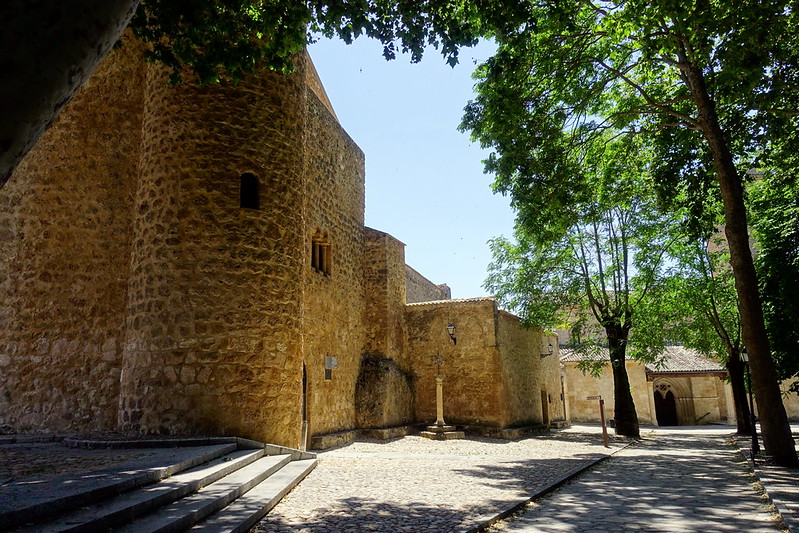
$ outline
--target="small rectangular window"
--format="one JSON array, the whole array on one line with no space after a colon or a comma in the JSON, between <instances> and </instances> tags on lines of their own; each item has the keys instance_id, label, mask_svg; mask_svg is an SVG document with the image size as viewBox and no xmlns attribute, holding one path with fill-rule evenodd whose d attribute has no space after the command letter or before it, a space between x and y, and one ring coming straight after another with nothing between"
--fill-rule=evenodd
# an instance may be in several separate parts
<instances>
[{"instance_id":1,"label":"small rectangular window","mask_svg":"<svg viewBox=\"0 0 799 533\"><path fill-rule=\"evenodd\" d=\"M311 255L311 265L314 270L323 274L329 277L331 270L331 245L326 232L323 235L319 229L312 238Z\"/></svg>"},{"instance_id":2,"label":"small rectangular window","mask_svg":"<svg viewBox=\"0 0 799 533\"><path fill-rule=\"evenodd\" d=\"M248 172L241 175L240 180L240 207L250 209L259 209L259 182L257 176Z\"/></svg>"}]
</instances>

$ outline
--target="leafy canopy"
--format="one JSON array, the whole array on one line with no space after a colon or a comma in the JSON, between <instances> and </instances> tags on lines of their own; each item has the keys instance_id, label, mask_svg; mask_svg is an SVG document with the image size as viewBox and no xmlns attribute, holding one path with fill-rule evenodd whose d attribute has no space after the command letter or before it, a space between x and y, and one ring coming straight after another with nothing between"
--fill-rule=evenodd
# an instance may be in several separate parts
<instances>
[{"instance_id":1,"label":"leafy canopy","mask_svg":"<svg viewBox=\"0 0 799 533\"><path fill-rule=\"evenodd\" d=\"M338 37L348 43L360 36L367 36L383 42L383 55L388 59L395 59L397 52L408 53L413 62L420 61L425 46L437 47L450 65L457 63L459 46L474 46L482 34L490 33L491 28L504 28L528 17L529 12L525 2L497 0L433 0L392 2L383 0L305 0L143 0L131 25L136 35L151 44L148 58L160 61L173 69L172 80L178 82L188 69L203 83L214 82L222 78L235 80L259 67L288 72L292 67L291 57L318 36Z\"/></svg>"},{"instance_id":2,"label":"leafy canopy","mask_svg":"<svg viewBox=\"0 0 799 533\"><path fill-rule=\"evenodd\" d=\"M594 144L572 177L580 186L580 201L568 204L563 215L530 226L522 216L516 223L516 243L500 237L490 242L494 256L486 286L508 307L518 312L526 323L572 330L576 341L574 348L588 354L600 345L607 345L606 327L617 327L625 331L622 341L638 319L637 314L643 303L660 293L663 276L668 267L665 256L681 221L672 214L660 210L653 190L647 178L650 164L648 153L633 136L615 138L607 133L605 145ZM635 356L652 359L654 353L642 345ZM524 183L513 183L520 190Z\"/></svg>"},{"instance_id":3,"label":"leafy canopy","mask_svg":"<svg viewBox=\"0 0 799 533\"><path fill-rule=\"evenodd\" d=\"M477 68L477 98L466 107L462 127L484 146L494 150L486 162L486 171L496 176L495 189L510 196L523 217L540 218L579 200L573 172L588 144L602 141L602 131L640 134L653 150L653 175L660 194L673 200L682 196L691 208L696 230L707 229L704 200L713 186L714 175L708 143L708 122L698 111L697 100L706 89L717 112L733 158L743 171L750 169L773 136L795 130L799 93L796 16L790 1L621 2L569 0L535 5L528 22L495 37L500 47L496 55ZM515 185L525 180L538 194L521 196ZM705 80L705 87L697 86L694 72Z\"/></svg>"}]
</instances>

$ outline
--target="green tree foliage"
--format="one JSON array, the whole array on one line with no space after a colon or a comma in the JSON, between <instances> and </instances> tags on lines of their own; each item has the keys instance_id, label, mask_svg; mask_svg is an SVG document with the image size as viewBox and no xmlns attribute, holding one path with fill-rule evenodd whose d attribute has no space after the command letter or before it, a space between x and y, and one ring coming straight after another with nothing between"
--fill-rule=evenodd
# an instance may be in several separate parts
<instances>
[{"instance_id":1,"label":"green tree foliage","mask_svg":"<svg viewBox=\"0 0 799 533\"><path fill-rule=\"evenodd\" d=\"M781 162L784 166L782 171L768 171L751 188L750 195L753 207L751 220L757 245L756 265L760 276L760 287L764 305L764 315L779 378L784 380L796 377L799 372L799 185L794 168L790 168L792 162L799 154L794 153ZM794 383L793 391L799 394L799 383Z\"/></svg>"},{"instance_id":2,"label":"green tree foliage","mask_svg":"<svg viewBox=\"0 0 799 533\"><path fill-rule=\"evenodd\" d=\"M532 226L526 222L533 219L522 210L516 226L516 243L501 238L491 241L494 256L486 286L508 307L519 313L525 323L573 329L578 339L572 347L587 356L587 361L604 346L609 352L614 381L616 432L633 437L639 437L638 420L630 390L625 364L630 333L635 326L643 301L654 296L659 290L664 268L664 256L677 226L675 218L658 210L654 192L644 178L648 161L645 150L630 137L613 140L606 134L604 144L595 144L574 167L571 178L578 193L560 212L552 211L549 219L537 218ZM523 195L527 182L513 182L516 197ZM638 353L640 357L653 356L642 348Z\"/></svg>"},{"instance_id":3,"label":"green tree foliage","mask_svg":"<svg viewBox=\"0 0 799 533\"><path fill-rule=\"evenodd\" d=\"M393 60L398 52L409 54L412 61L419 61L426 46L438 47L448 63L456 64L460 46L472 46L489 25L503 25L527 15L525 5L520 2L445 0L390 2L375 0L309 0L302 2L294 0L143 0L131 24L135 34L152 45L148 57L172 67L175 82L190 71L203 83L218 81L220 77L236 79L258 67L287 71L292 68L291 58L318 35L341 38L348 43L360 36L367 36L383 42L383 56Z\"/></svg>"},{"instance_id":4,"label":"green tree foliage","mask_svg":"<svg viewBox=\"0 0 799 533\"><path fill-rule=\"evenodd\" d=\"M686 238L676 240L668 250L673 267L670 275L664 282L663 297L644 312L649 324L642 324L638 331L644 331L649 336L656 336L669 342L678 342L724 364L727 369L732 389L738 433L744 435L751 434L750 414L744 381L744 364L741 358L743 347L741 324L733 278L729 265L729 259L723 240L718 234L697 238L688 237L686 232Z\"/></svg>"},{"instance_id":5,"label":"green tree foliage","mask_svg":"<svg viewBox=\"0 0 799 533\"><path fill-rule=\"evenodd\" d=\"M623 132L643 137L660 162L653 170L662 193L680 183L696 216L702 213L705 195L715 187L709 179L714 177L724 209L724 225L736 286L743 336L750 355L752 374L762 412L766 451L782 465L799 465L781 398L768 343L749 243L742 177L755 163L753 154L766 151L768 143L797 129L799 82L797 71L797 17L789 0L722 2L568 0L534 5L528 22L494 35L499 47L496 55L478 68L477 98L466 107L463 124L484 147L493 148L485 169L496 176L495 189L510 196L525 226L542 228L546 216L566 216L563 207L579 200L581 192L574 170L591 146L604 142L603 131Z\"/></svg>"}]
</instances>

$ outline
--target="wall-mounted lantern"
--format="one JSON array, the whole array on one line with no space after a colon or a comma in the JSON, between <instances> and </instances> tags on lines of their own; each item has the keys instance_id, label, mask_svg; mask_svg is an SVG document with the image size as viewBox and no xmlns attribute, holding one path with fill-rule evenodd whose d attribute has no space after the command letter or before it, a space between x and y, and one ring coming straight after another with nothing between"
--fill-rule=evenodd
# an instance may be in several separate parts
<instances>
[{"instance_id":1,"label":"wall-mounted lantern","mask_svg":"<svg viewBox=\"0 0 799 533\"><path fill-rule=\"evenodd\" d=\"M455 331L456 327L455 327L454 323L450 322L447 326L447 331L451 340L453 341L453 344L457 344L457 340L455 336Z\"/></svg>"},{"instance_id":2,"label":"wall-mounted lantern","mask_svg":"<svg viewBox=\"0 0 799 533\"><path fill-rule=\"evenodd\" d=\"M540 358L542 359L551 355L554 353L554 348L552 343L549 343L547 347L547 353L544 353L540 354Z\"/></svg>"}]
</instances>

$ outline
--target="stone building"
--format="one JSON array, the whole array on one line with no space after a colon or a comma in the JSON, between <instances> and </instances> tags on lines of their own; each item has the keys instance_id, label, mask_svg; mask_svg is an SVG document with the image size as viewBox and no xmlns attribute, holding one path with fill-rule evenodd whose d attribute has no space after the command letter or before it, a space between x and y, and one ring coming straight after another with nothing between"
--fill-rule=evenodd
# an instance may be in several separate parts
<instances>
[{"instance_id":1,"label":"stone building","mask_svg":"<svg viewBox=\"0 0 799 533\"><path fill-rule=\"evenodd\" d=\"M625 361L632 394L640 424L668 426L679 425L697 425L723 421L734 423L735 414L731 388L725 380L727 374L725 369L717 363L701 356L695 352L679 346L668 346L657 364L646 364L631 360ZM577 366L584 356L573 351L561 349L561 360L568 385L568 404L571 420L577 422L598 422L600 418L597 400L587 398L601 395L605 401L606 419L614 418L613 381L607 349L601 350L595 359L602 362L602 372L598 378L582 372Z\"/></svg>"},{"instance_id":2,"label":"stone building","mask_svg":"<svg viewBox=\"0 0 799 533\"><path fill-rule=\"evenodd\" d=\"M536 330L525 330L492 299L450 300L447 286L435 285L404 264L404 245L391 236L364 226L364 155L339 124L311 61L301 54L294 74L259 73L233 85L171 87L163 67L142 62L140 48L131 41L112 53L34 148L0 192L0 426L16 432L75 432L122 431L143 434L216 434L237 435L300 448L314 435L433 421L433 353L445 356L445 416L455 424L506 427L565 417L557 357L539 357L544 345L555 340ZM458 344L451 343L445 325L456 324Z\"/></svg>"}]
</instances>

